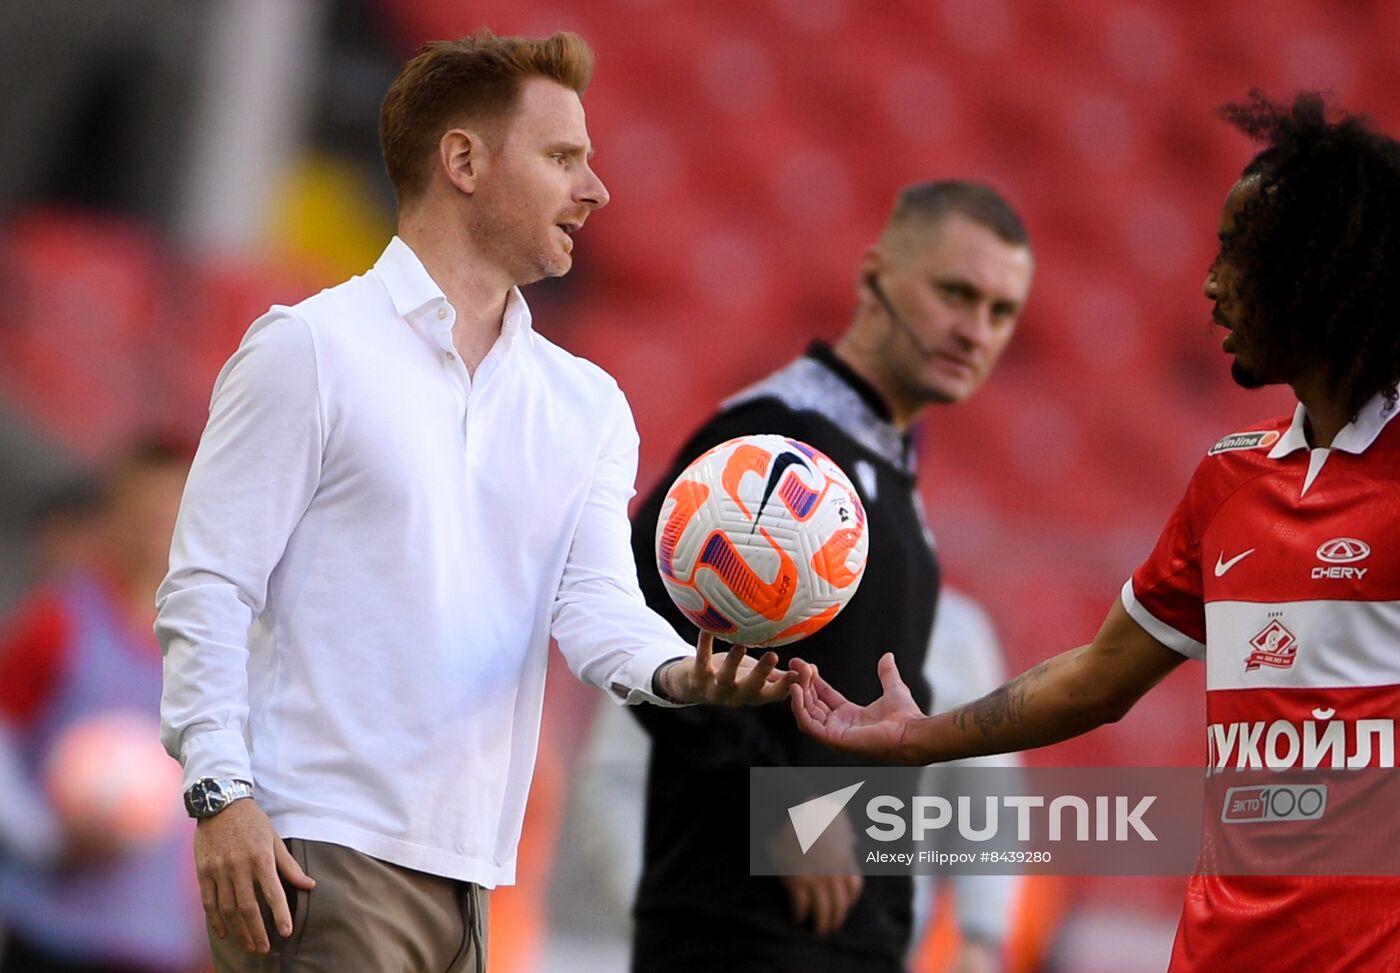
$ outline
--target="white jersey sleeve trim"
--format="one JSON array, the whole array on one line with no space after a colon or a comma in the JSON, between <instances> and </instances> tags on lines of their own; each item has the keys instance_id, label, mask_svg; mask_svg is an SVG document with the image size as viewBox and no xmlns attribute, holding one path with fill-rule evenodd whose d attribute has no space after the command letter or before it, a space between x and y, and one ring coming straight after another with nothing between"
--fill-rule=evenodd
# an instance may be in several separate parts
<instances>
[{"instance_id":1,"label":"white jersey sleeve trim","mask_svg":"<svg viewBox=\"0 0 1400 973\"><path fill-rule=\"evenodd\" d=\"M1189 658L1200 660L1204 659L1206 654L1206 645L1184 634L1152 615L1136 598L1130 577L1124 584L1121 595L1121 599L1127 613L1151 636L1169 648Z\"/></svg>"}]
</instances>

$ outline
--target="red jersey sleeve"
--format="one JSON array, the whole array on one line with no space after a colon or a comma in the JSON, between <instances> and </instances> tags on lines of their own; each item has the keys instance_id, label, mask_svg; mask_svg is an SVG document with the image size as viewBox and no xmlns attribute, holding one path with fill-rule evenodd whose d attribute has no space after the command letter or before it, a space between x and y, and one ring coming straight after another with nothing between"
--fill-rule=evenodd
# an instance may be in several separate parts
<instances>
[{"instance_id":1,"label":"red jersey sleeve","mask_svg":"<svg viewBox=\"0 0 1400 973\"><path fill-rule=\"evenodd\" d=\"M1154 638L1176 651L1193 658L1204 658L1206 632L1202 573L1201 536L1208 517L1209 457L1195 472L1185 494L1165 526L1151 554L1135 571L1123 588L1122 597L1125 609Z\"/></svg>"},{"instance_id":2,"label":"red jersey sleeve","mask_svg":"<svg viewBox=\"0 0 1400 973\"><path fill-rule=\"evenodd\" d=\"M21 603L0 641L0 716L17 725L24 725L34 718L48 700L56 687L65 659L70 624L60 598L53 591L42 591Z\"/></svg>"}]
</instances>

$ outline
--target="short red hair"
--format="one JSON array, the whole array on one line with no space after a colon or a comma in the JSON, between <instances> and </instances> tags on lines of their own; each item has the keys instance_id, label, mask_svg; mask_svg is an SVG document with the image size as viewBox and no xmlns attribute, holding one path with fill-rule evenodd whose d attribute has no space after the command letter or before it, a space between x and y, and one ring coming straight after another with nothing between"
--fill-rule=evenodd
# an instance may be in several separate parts
<instances>
[{"instance_id":1,"label":"short red hair","mask_svg":"<svg viewBox=\"0 0 1400 973\"><path fill-rule=\"evenodd\" d=\"M510 115L518 103L522 79L534 76L550 79L583 95L594 70L594 54L585 40L573 32L558 32L544 38L500 37L484 27L467 38L427 43L402 69L390 87L381 108L379 129L381 148L387 172L400 203L421 194L427 186L429 162L444 131L456 125L493 126Z\"/></svg>"}]
</instances>

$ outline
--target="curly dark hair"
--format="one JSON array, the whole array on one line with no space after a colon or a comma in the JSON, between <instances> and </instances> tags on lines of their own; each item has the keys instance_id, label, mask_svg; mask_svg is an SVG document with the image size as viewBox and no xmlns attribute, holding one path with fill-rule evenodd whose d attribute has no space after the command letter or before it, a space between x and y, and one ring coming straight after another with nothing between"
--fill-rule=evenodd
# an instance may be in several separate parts
<instances>
[{"instance_id":1,"label":"curly dark hair","mask_svg":"<svg viewBox=\"0 0 1400 973\"><path fill-rule=\"evenodd\" d=\"M1228 104L1219 110L1221 117L1266 147L1247 165L1241 178L1259 174L1262 191L1243 208L1222 252L1240 272L1238 295L1251 330L1251 343L1276 375L1299 376L1322 362L1328 383L1353 418L1370 398L1382 391L1393 409L1400 380L1400 144L1371 128L1366 119L1338 112L1331 121L1326 100L1318 93L1300 94L1289 106L1273 102L1255 89L1247 102Z\"/></svg>"}]
</instances>

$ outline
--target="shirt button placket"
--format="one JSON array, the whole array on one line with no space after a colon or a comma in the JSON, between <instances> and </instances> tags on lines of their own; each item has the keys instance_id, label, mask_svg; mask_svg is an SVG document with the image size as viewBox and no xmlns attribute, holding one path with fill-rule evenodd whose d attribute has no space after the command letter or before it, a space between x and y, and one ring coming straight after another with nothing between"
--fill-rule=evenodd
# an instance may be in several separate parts
<instances>
[{"instance_id":1,"label":"shirt button placket","mask_svg":"<svg viewBox=\"0 0 1400 973\"><path fill-rule=\"evenodd\" d=\"M457 383L456 393L462 414L462 438L465 447L468 434L467 421L470 407L471 381L457 355L451 346L451 328L449 324L443 355L448 368L452 370ZM451 313L447 306L440 304L434 314L439 321L448 321Z\"/></svg>"}]
</instances>

